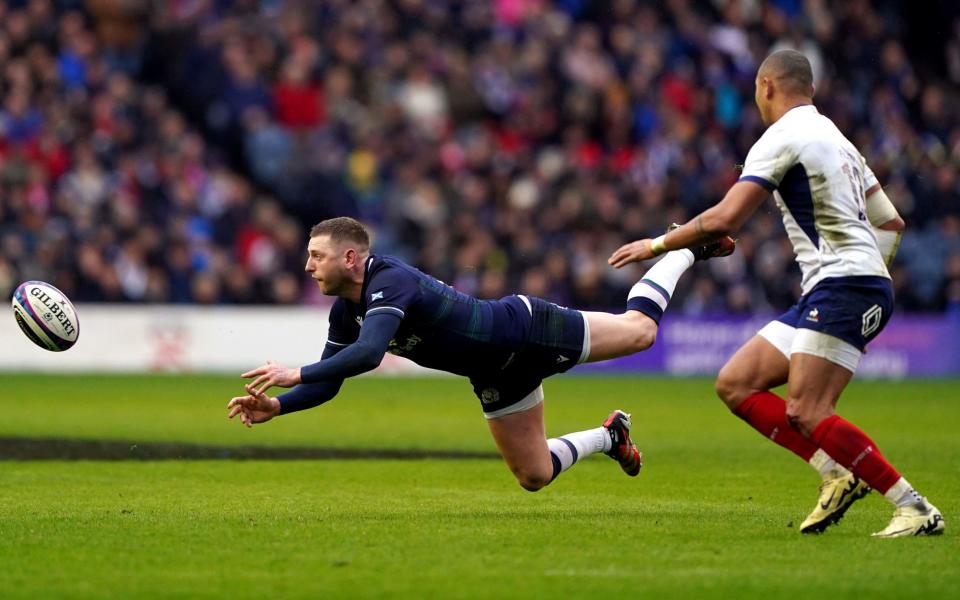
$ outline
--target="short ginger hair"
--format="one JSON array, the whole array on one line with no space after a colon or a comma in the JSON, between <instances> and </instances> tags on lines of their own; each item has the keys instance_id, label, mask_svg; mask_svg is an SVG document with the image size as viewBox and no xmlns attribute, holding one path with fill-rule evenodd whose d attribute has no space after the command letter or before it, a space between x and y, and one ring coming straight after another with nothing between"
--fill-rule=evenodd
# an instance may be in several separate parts
<instances>
[{"instance_id":1,"label":"short ginger hair","mask_svg":"<svg viewBox=\"0 0 960 600\"><path fill-rule=\"evenodd\" d=\"M369 233L363 224L356 220L350 217L337 217L322 221L316 224L310 229L310 238L325 235L330 236L331 240L336 243L340 243L346 241L351 242L357 245L359 250L367 250L370 246L370 237Z\"/></svg>"}]
</instances>

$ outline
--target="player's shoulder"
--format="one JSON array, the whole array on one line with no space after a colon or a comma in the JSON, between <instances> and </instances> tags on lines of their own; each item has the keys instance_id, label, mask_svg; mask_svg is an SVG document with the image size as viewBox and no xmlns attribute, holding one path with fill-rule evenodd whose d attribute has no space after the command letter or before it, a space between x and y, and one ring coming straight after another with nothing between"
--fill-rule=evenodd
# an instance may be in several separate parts
<instances>
[{"instance_id":1,"label":"player's shoulder","mask_svg":"<svg viewBox=\"0 0 960 600\"><path fill-rule=\"evenodd\" d=\"M415 282L420 278L424 276L424 274L399 258L387 255L372 255L368 258L369 264L366 271L371 280L375 279L379 281L388 282L396 284Z\"/></svg>"},{"instance_id":2,"label":"player's shoulder","mask_svg":"<svg viewBox=\"0 0 960 600\"><path fill-rule=\"evenodd\" d=\"M755 142L750 150L749 155L758 156L766 156L779 154L794 141L791 129L784 124L782 119L769 126L766 130Z\"/></svg>"},{"instance_id":3,"label":"player's shoulder","mask_svg":"<svg viewBox=\"0 0 960 600\"><path fill-rule=\"evenodd\" d=\"M790 110L768 128L750 150L754 155L770 157L778 155L788 154L796 156L801 154L812 142L823 139L825 131L831 131L836 128L829 119L817 111L813 105L805 105Z\"/></svg>"}]
</instances>

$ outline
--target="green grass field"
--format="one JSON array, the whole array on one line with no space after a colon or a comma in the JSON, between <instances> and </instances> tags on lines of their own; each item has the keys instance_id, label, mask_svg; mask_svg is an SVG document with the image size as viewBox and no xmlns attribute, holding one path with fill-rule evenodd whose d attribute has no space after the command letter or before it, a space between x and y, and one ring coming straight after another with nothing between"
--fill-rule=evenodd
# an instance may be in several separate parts
<instances>
[{"instance_id":1,"label":"green grass field","mask_svg":"<svg viewBox=\"0 0 960 600\"><path fill-rule=\"evenodd\" d=\"M710 380L563 377L547 381L547 427L551 436L596 426L613 407L632 411L646 466L640 478L626 478L607 457L591 457L536 495L521 490L498 459L344 460L139 460L133 447L128 461L0 461L0 597L334 598L373 597L445 598L628 597L654 598L755 597L960 597L960 437L960 382L853 383L840 410L872 435L886 455L944 511L949 528L943 537L880 541L868 535L886 524L892 508L875 493L859 503L839 526L818 537L801 536L795 529L816 500L816 473L733 418L713 396ZM340 397L325 406L248 430L225 418L224 404L240 389L236 379L217 377L65 377L0 375L0 435L9 451L18 438L113 440L133 444L172 442L206 445L491 452L495 451L467 382L455 379L362 379L346 383Z\"/></svg>"}]
</instances>

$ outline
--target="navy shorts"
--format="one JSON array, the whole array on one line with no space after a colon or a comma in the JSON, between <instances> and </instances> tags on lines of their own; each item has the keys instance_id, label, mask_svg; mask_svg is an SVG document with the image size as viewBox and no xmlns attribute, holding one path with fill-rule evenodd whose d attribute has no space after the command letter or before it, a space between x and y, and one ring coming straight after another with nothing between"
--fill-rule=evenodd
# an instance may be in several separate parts
<instances>
[{"instance_id":1,"label":"navy shorts","mask_svg":"<svg viewBox=\"0 0 960 600\"><path fill-rule=\"evenodd\" d=\"M530 304L529 309L519 296L512 296L502 301L523 303L522 309L516 312L529 318L529 322L517 324L528 330L525 341L509 358L503 366L496 370L471 376L470 381L485 413L497 412L521 401L539 387L545 378L567 371L584 359L585 324L583 315L578 311L562 307L535 297L526 297Z\"/></svg>"},{"instance_id":2,"label":"navy shorts","mask_svg":"<svg viewBox=\"0 0 960 600\"><path fill-rule=\"evenodd\" d=\"M840 339L852 345L862 352L868 343L880 333L887 323L892 313L894 301L891 279L868 275L823 279L777 320L792 327L814 330Z\"/></svg>"}]
</instances>

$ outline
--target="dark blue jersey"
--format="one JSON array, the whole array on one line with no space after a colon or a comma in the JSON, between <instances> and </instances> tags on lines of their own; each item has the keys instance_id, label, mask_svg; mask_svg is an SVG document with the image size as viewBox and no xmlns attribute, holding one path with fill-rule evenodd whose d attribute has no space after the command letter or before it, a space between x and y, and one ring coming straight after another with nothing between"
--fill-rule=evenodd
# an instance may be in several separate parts
<instances>
[{"instance_id":1,"label":"dark blue jersey","mask_svg":"<svg viewBox=\"0 0 960 600\"><path fill-rule=\"evenodd\" d=\"M526 344L531 324L528 308L518 296L511 296L498 301L479 300L461 292L393 257L373 255L367 260L360 304L339 297L330 313L329 343L338 346L352 345L358 338L363 320L372 315L383 313L400 316L401 322L387 349L390 353L407 358L420 365L460 375L471 376L497 372L504 368L516 352Z\"/></svg>"},{"instance_id":2,"label":"dark blue jersey","mask_svg":"<svg viewBox=\"0 0 960 600\"><path fill-rule=\"evenodd\" d=\"M563 372L587 358L589 344L583 314L531 297L509 296L497 301L480 300L459 292L395 258L372 256L367 259L359 304L340 297L331 309L328 341L321 361L300 368L301 385L280 396L282 414L322 404L335 396L343 379L375 369L387 351L407 358L423 366L468 377L486 414L494 414L532 394L544 378Z\"/></svg>"}]
</instances>

